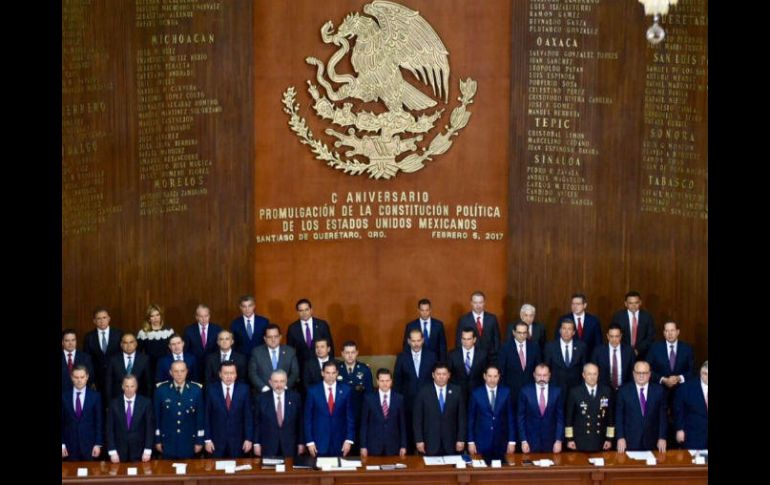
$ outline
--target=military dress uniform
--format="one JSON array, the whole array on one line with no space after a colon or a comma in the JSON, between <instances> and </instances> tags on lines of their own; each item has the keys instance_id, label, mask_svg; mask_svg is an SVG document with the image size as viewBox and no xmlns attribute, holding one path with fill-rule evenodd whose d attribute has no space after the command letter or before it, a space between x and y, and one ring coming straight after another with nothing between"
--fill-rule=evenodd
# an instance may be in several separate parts
<instances>
[{"instance_id":1,"label":"military dress uniform","mask_svg":"<svg viewBox=\"0 0 770 485\"><path fill-rule=\"evenodd\" d=\"M357 454L360 449L360 428L361 412L365 393L373 391L373 382L372 373L368 365L357 361L353 365L352 372L348 371L347 364L343 361L338 361L338 382L343 382L349 386L354 391L351 395L352 403L354 409L356 437L350 453Z\"/></svg>"},{"instance_id":2,"label":"military dress uniform","mask_svg":"<svg viewBox=\"0 0 770 485\"><path fill-rule=\"evenodd\" d=\"M565 419L565 439L576 443L577 450L589 452L601 451L605 441L612 441L615 436L614 405L614 400L611 389L607 386L601 385L596 385L594 398L591 396L586 385L582 384L571 389L567 399Z\"/></svg>"},{"instance_id":3,"label":"military dress uniform","mask_svg":"<svg viewBox=\"0 0 770 485\"><path fill-rule=\"evenodd\" d=\"M203 445L205 409L203 403L202 385L193 381L186 382L179 390L173 381L164 381L157 384L154 399L154 406L156 423L155 442L163 444L163 459L185 459L194 457L194 445Z\"/></svg>"}]
</instances>

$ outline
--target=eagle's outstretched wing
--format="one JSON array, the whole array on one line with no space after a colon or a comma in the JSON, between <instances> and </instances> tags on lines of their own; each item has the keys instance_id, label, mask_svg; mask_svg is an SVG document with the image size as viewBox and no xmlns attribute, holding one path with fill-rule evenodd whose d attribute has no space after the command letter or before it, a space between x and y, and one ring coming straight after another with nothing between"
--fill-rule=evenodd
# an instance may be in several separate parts
<instances>
[{"instance_id":1,"label":"eagle's outstretched wing","mask_svg":"<svg viewBox=\"0 0 770 485\"><path fill-rule=\"evenodd\" d=\"M385 0L377 0L364 6L364 12L376 18L381 30L378 41L374 47L376 51L372 53L382 61L381 55L386 52L394 55L388 57L412 73L425 84L430 84L434 94L444 98L445 103L448 99L449 73L448 52L435 31L417 12L401 5ZM378 50L380 55L375 54Z\"/></svg>"}]
</instances>

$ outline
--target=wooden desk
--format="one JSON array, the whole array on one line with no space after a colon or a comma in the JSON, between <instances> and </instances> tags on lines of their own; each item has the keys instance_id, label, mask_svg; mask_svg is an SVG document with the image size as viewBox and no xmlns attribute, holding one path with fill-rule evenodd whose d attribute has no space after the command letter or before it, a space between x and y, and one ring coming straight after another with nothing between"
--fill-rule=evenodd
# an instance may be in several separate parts
<instances>
[{"instance_id":1,"label":"wooden desk","mask_svg":"<svg viewBox=\"0 0 770 485\"><path fill-rule=\"evenodd\" d=\"M366 471L364 467L357 471L327 472L312 470L291 470L291 460L287 460L287 471L283 473L261 469L260 459L236 459L238 465L251 464L252 470L228 474L215 470L215 459L182 460L178 462L187 463L187 475L176 475L171 460L154 460L148 463L62 462L62 484L84 484L147 483L169 485L207 485L242 484L258 482L283 484L312 485L401 484L412 482L440 485L451 483L518 484L563 484L588 485L619 484L628 485L658 483L683 485L708 483L708 465L693 465L687 450L674 450L664 454L656 453L658 465L650 466L614 452L588 454L572 452L557 455L545 454L514 455L515 466L503 465L502 469L458 469L448 466L425 466L421 457L409 456L401 460L394 457L369 457L363 465L405 463L408 468L394 471ZM544 458L552 459L556 464L548 469L521 464L523 460L538 460ZM605 467L595 467L588 462L588 457L604 457ZM88 477L77 477L78 467L88 468ZM127 467L137 467L138 476L126 476Z\"/></svg>"}]
</instances>

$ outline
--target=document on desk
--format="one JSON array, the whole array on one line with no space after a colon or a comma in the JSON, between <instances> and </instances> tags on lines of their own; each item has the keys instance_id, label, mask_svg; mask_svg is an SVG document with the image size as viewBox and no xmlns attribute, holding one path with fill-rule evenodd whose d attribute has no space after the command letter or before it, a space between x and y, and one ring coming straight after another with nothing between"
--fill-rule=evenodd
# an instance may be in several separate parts
<instances>
[{"instance_id":1,"label":"document on desk","mask_svg":"<svg viewBox=\"0 0 770 485\"><path fill-rule=\"evenodd\" d=\"M446 455L442 457L444 462L444 464L448 464L455 465L459 463L465 463L465 461L462 456L463 455Z\"/></svg>"},{"instance_id":2,"label":"document on desk","mask_svg":"<svg viewBox=\"0 0 770 485\"><path fill-rule=\"evenodd\" d=\"M426 466L437 465L444 465L448 463L445 463L443 457L439 456L424 456L423 459L424 459L424 463Z\"/></svg>"},{"instance_id":3,"label":"document on desk","mask_svg":"<svg viewBox=\"0 0 770 485\"><path fill-rule=\"evenodd\" d=\"M280 458L263 458L262 460L262 464L268 466L272 465L273 466L280 464L284 464L285 463L284 459Z\"/></svg>"},{"instance_id":4,"label":"document on desk","mask_svg":"<svg viewBox=\"0 0 770 485\"><path fill-rule=\"evenodd\" d=\"M316 460L316 467L323 469L326 468L336 468L340 465L338 457L318 457Z\"/></svg>"},{"instance_id":5,"label":"document on desk","mask_svg":"<svg viewBox=\"0 0 770 485\"><path fill-rule=\"evenodd\" d=\"M690 456L702 455L707 456L708 454L708 449L699 450L693 449L688 450L688 452L692 455Z\"/></svg>"},{"instance_id":6,"label":"document on desk","mask_svg":"<svg viewBox=\"0 0 770 485\"><path fill-rule=\"evenodd\" d=\"M348 459L340 458L340 466L343 467L356 467L354 468L362 467L362 463L361 460L353 459Z\"/></svg>"},{"instance_id":7,"label":"document on desk","mask_svg":"<svg viewBox=\"0 0 770 485\"><path fill-rule=\"evenodd\" d=\"M651 458L655 459L654 454L650 451L627 451L626 453L629 458L636 460L647 460Z\"/></svg>"},{"instance_id":8,"label":"document on desk","mask_svg":"<svg viewBox=\"0 0 770 485\"><path fill-rule=\"evenodd\" d=\"M236 466L236 461L234 460L219 460L221 461L216 461L215 466L215 470L224 470L228 468L233 468L233 470Z\"/></svg>"},{"instance_id":9,"label":"document on desk","mask_svg":"<svg viewBox=\"0 0 770 485\"><path fill-rule=\"evenodd\" d=\"M486 462L482 459L478 459L476 460L472 460L472 467L475 468L486 468L487 466Z\"/></svg>"}]
</instances>

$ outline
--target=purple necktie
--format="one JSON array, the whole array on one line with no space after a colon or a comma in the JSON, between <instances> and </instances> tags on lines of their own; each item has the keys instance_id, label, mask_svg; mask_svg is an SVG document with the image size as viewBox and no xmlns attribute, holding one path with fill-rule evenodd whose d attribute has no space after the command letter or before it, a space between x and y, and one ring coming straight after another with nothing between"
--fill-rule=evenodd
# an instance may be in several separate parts
<instances>
[{"instance_id":1,"label":"purple necktie","mask_svg":"<svg viewBox=\"0 0 770 485\"><path fill-rule=\"evenodd\" d=\"M312 340L309 325L309 321L305 321L305 337L307 346L312 349Z\"/></svg>"},{"instance_id":2,"label":"purple necktie","mask_svg":"<svg viewBox=\"0 0 770 485\"><path fill-rule=\"evenodd\" d=\"M127 403L126 418L127 429L130 429L132 422L132 406L131 408L132 401L128 399Z\"/></svg>"},{"instance_id":3,"label":"purple necktie","mask_svg":"<svg viewBox=\"0 0 770 485\"><path fill-rule=\"evenodd\" d=\"M670 368L672 372L674 371L676 359L676 353L673 345L670 345L670 354L669 358L670 364Z\"/></svg>"},{"instance_id":4,"label":"purple necktie","mask_svg":"<svg viewBox=\"0 0 770 485\"><path fill-rule=\"evenodd\" d=\"M80 398L81 392L76 392L76 398L75 413L77 418L80 419L80 418L82 414L82 406Z\"/></svg>"},{"instance_id":5,"label":"purple necktie","mask_svg":"<svg viewBox=\"0 0 770 485\"><path fill-rule=\"evenodd\" d=\"M644 394L644 388L640 388L640 400L642 415L643 417L646 416L647 405L647 401Z\"/></svg>"}]
</instances>

